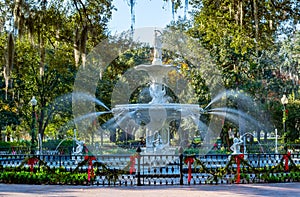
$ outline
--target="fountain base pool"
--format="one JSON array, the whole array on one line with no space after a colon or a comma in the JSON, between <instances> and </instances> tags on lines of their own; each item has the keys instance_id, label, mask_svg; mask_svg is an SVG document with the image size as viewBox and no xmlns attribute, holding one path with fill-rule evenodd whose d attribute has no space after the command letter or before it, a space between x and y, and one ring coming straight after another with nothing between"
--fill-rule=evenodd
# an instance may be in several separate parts
<instances>
[{"instance_id":1,"label":"fountain base pool","mask_svg":"<svg viewBox=\"0 0 300 197\"><path fill-rule=\"evenodd\" d=\"M174 154L176 149L170 145L170 123L173 121L181 121L181 119L192 118L196 124L203 110L199 105L195 104L162 103L164 104L128 104L116 105L113 109L114 116L118 125L122 125L122 128L128 128L128 124L134 124L135 127L140 127L145 130L146 136L146 146L142 151L146 153L167 154ZM186 139L179 139L182 140L188 140ZM138 137L144 137L143 135Z\"/></svg>"}]
</instances>

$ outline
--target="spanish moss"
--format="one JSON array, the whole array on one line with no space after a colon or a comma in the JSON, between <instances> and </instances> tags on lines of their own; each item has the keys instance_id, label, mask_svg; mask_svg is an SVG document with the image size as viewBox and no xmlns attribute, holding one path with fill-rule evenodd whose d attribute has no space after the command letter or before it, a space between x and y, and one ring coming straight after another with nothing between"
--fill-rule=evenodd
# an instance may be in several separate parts
<instances>
[{"instance_id":1,"label":"spanish moss","mask_svg":"<svg viewBox=\"0 0 300 197\"><path fill-rule=\"evenodd\" d=\"M128 0L128 5L130 6L131 20L131 31L133 34L134 30L135 18L135 14L134 9L136 2L136 0Z\"/></svg>"},{"instance_id":2,"label":"spanish moss","mask_svg":"<svg viewBox=\"0 0 300 197\"><path fill-rule=\"evenodd\" d=\"M175 4L174 0L172 0L172 17L174 21L175 9Z\"/></svg>"},{"instance_id":3,"label":"spanish moss","mask_svg":"<svg viewBox=\"0 0 300 197\"><path fill-rule=\"evenodd\" d=\"M184 14L184 20L186 20L186 17L188 9L189 0L185 0Z\"/></svg>"}]
</instances>

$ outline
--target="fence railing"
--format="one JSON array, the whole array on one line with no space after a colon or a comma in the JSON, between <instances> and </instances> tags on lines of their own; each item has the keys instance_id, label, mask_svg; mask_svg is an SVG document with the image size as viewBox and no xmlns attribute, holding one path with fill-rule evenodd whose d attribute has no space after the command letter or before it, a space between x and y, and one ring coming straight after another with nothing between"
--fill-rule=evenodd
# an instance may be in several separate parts
<instances>
[{"instance_id":1,"label":"fence railing","mask_svg":"<svg viewBox=\"0 0 300 197\"><path fill-rule=\"evenodd\" d=\"M137 153L133 155L96 155L92 156L86 155L39 155L9 154L0 155L0 166L1 164L0 174L13 169L31 171L32 174L38 172L42 166L52 169L51 173L57 173L54 169L62 169L70 174L75 173L83 174L86 178L85 184L102 185L173 185L200 184L220 184L243 183L279 182L296 181L300 181L300 154L257 154L223 155L219 154L213 155L186 155L182 154L178 155L166 155L143 154ZM35 158L35 162L31 162L30 158Z\"/></svg>"},{"instance_id":2,"label":"fence railing","mask_svg":"<svg viewBox=\"0 0 300 197\"><path fill-rule=\"evenodd\" d=\"M296 153L300 153L300 144L286 144L278 143L277 148L275 146L274 142L264 143L266 142L261 142L260 144L256 143L247 143L246 146L246 152L251 154L258 153L264 154L267 153L275 153L277 149L278 154L279 153L285 153L286 151L285 147L286 148L291 152ZM42 152L45 154L71 154L73 150L73 148L77 148L70 146L60 145L58 149L56 151L57 145L53 144L50 146L46 146L46 145L42 147ZM31 150L30 151L30 146L11 146L7 147L0 147L0 155L9 154L30 154ZM140 145L134 144L132 145L123 145L119 147L125 150L123 151L125 152L131 150L135 151L135 149ZM216 147L214 147L216 148L209 152L215 152L222 153L221 148L222 146L224 149L224 154L229 148L225 145L221 145ZM90 145L88 146L91 151L95 153L99 153L99 150L102 151L97 146ZM207 152L211 149L210 145L206 147L205 145L201 145L201 150L205 150L202 152ZM105 149L110 147L101 146L102 149ZM36 148L36 152L38 150L37 146ZM243 148L243 146L240 147Z\"/></svg>"}]
</instances>

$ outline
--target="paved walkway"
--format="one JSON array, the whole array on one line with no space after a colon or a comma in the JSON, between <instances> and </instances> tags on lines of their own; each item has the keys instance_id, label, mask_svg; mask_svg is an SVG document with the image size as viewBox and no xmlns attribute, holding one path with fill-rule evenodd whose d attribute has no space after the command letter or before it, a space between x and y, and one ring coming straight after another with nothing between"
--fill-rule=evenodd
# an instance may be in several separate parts
<instances>
[{"instance_id":1,"label":"paved walkway","mask_svg":"<svg viewBox=\"0 0 300 197\"><path fill-rule=\"evenodd\" d=\"M40 197L44 196L53 197L69 197L73 196L84 197L98 196L103 197L221 197L219 196L226 197L228 196L233 197L241 197L264 196L268 197L281 196L288 196L290 197L299 196L300 192L300 183L280 183L276 184L250 184L216 185L170 186L156 186L110 187L82 186L67 186L45 185L33 185L11 184L0 184L0 197Z\"/></svg>"}]
</instances>

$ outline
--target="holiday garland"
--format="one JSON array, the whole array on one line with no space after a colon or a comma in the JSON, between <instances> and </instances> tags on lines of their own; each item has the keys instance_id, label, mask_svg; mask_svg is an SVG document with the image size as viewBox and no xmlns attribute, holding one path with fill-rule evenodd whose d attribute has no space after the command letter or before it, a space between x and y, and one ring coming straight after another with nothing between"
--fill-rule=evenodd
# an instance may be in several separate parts
<instances>
[{"instance_id":1,"label":"holiday garland","mask_svg":"<svg viewBox=\"0 0 300 197\"><path fill-rule=\"evenodd\" d=\"M19 166L14 168L10 167L4 168L0 166L0 182L23 183L33 183L64 184L68 183L75 184L88 184L95 180L95 176L105 176L109 182L113 181L115 183L120 175L129 174L135 175L136 171L135 167L137 159L140 159L140 155L137 152L136 154L129 156L129 160L126 166L122 169L111 169L105 163L97 161L95 156L91 155L85 155L83 161L80 162L74 170L68 171L64 167L56 168L50 168L47 163L35 156L25 158ZM207 181L207 183L218 183L218 179L222 179L226 174L236 174L235 182L240 183L241 179L246 178L242 175L249 173L260 175L252 178L258 178L267 182L282 182L291 178L296 181L300 181L300 169L291 158L291 154L289 153L283 155L279 162L276 166L254 167L245 159L243 154L235 155L231 155L230 158L224 167L216 168L215 169L209 168L195 155L186 155L183 160L188 167L188 183L190 184L192 177L192 173L204 173L212 175ZM274 173L281 173L284 172L286 173L278 176L274 175ZM88 166L87 170L82 171L84 166ZM40 176L40 180L34 181ZM25 165L29 166L26 169ZM289 173L290 177L286 174Z\"/></svg>"},{"instance_id":2,"label":"holiday garland","mask_svg":"<svg viewBox=\"0 0 300 197\"><path fill-rule=\"evenodd\" d=\"M196 172L202 173L206 173L212 175L212 178L209 179L208 182L213 182L217 183L219 178L220 179L227 174L235 172L232 170L233 166L231 165L235 164L237 165L236 170L236 183L240 183L240 178L241 172L248 173L261 174L261 178L264 178L267 182L271 173L288 172L300 172L300 168L296 166L295 162L291 159L291 155L292 154L288 153L283 155L280 161L276 166L259 168L254 167L245 159L243 154L235 155L231 155L229 160L225 166L219 168L213 169L209 168L199 159L194 155L189 155L185 156L184 160L187 165L188 163L188 184L191 180L191 165L192 163ZM239 166L243 165L242 170Z\"/></svg>"}]
</instances>

